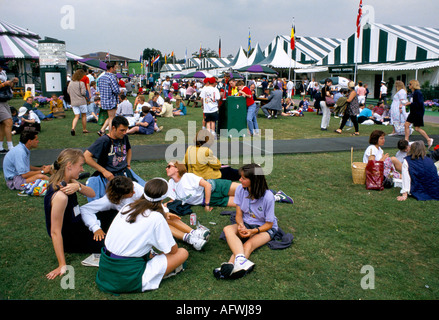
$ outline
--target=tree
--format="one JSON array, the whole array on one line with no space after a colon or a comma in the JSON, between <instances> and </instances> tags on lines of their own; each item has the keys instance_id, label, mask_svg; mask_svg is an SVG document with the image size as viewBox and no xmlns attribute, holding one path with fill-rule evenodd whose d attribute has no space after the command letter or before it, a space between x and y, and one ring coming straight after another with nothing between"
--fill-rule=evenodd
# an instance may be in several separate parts
<instances>
[{"instance_id":1,"label":"tree","mask_svg":"<svg viewBox=\"0 0 439 320\"><path fill-rule=\"evenodd\" d=\"M209 49L211 48L201 48L201 58L210 58L214 57L215 58L219 57L217 52L214 50ZM199 50L194 52L193 51L192 56L194 58L198 58L200 57L200 53Z\"/></svg>"},{"instance_id":2,"label":"tree","mask_svg":"<svg viewBox=\"0 0 439 320\"><path fill-rule=\"evenodd\" d=\"M149 61L149 62L154 58L158 56L156 55L160 55L160 59L163 59L162 54L159 50L152 48L147 48L143 50L143 59Z\"/></svg>"}]
</instances>

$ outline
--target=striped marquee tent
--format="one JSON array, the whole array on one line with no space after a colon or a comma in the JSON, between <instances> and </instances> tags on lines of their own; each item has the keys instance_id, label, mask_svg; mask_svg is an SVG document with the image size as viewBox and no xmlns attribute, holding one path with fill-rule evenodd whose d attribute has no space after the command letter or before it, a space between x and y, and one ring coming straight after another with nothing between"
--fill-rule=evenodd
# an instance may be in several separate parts
<instances>
[{"instance_id":1,"label":"striped marquee tent","mask_svg":"<svg viewBox=\"0 0 439 320\"><path fill-rule=\"evenodd\" d=\"M228 66L230 68L237 69L248 65L248 58L244 50L241 45L238 51L234 58Z\"/></svg>"},{"instance_id":2,"label":"striped marquee tent","mask_svg":"<svg viewBox=\"0 0 439 320\"><path fill-rule=\"evenodd\" d=\"M266 57L260 47L259 43L257 43L253 51L248 59L248 64L246 65L251 65L258 64L266 58Z\"/></svg>"},{"instance_id":3,"label":"striped marquee tent","mask_svg":"<svg viewBox=\"0 0 439 320\"><path fill-rule=\"evenodd\" d=\"M299 62L295 61L291 58L291 50L287 48L289 48L289 44L285 45L286 43L281 36L277 36L275 40L274 46L270 52L265 59L259 62L259 64L265 66L269 66L273 68L301 68L306 66ZM273 44L271 44L267 47L269 47Z\"/></svg>"},{"instance_id":4,"label":"striped marquee tent","mask_svg":"<svg viewBox=\"0 0 439 320\"><path fill-rule=\"evenodd\" d=\"M343 39L301 36L296 38L295 45L295 49L291 55L290 36L284 35L276 37L267 47L264 51L265 56L269 56L278 42L280 47L282 47L284 51L296 61L302 64L315 64L327 55L332 50L340 45L343 41Z\"/></svg>"},{"instance_id":5,"label":"striped marquee tent","mask_svg":"<svg viewBox=\"0 0 439 320\"><path fill-rule=\"evenodd\" d=\"M39 35L30 31L3 21L0 21L0 59L32 59L36 60L39 59L38 46L38 40L41 39ZM78 60L83 58L68 52L66 54L68 59L73 60Z\"/></svg>"},{"instance_id":6,"label":"striped marquee tent","mask_svg":"<svg viewBox=\"0 0 439 320\"><path fill-rule=\"evenodd\" d=\"M18 76L20 87L27 83L39 83L39 73L33 73L35 72L40 72L32 67L35 61L37 66L39 61L38 40L41 39L39 35L35 33L9 23L0 20L0 60L5 61L15 61L16 65L15 69L9 70L8 73L13 73ZM67 72L72 73L72 63L83 58L66 51L67 62Z\"/></svg>"},{"instance_id":7,"label":"striped marquee tent","mask_svg":"<svg viewBox=\"0 0 439 320\"><path fill-rule=\"evenodd\" d=\"M434 28L407 26L391 25L374 23L367 24L363 27L358 43L356 40L356 33L351 36L317 63L317 65L328 66L328 65L359 64L385 63L389 64L405 62L418 62L439 59L439 28Z\"/></svg>"}]
</instances>

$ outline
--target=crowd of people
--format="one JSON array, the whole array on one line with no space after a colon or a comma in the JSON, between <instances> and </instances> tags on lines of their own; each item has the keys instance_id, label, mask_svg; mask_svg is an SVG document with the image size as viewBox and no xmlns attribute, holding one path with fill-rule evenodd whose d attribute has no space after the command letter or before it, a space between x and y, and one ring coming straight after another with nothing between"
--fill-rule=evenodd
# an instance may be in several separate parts
<instances>
[{"instance_id":1,"label":"crowd of people","mask_svg":"<svg viewBox=\"0 0 439 320\"><path fill-rule=\"evenodd\" d=\"M178 241L189 244L197 251L202 250L209 240L210 230L202 225L193 227L184 223L176 210L176 206L202 206L207 213L215 207L233 207L236 211L235 222L223 228L231 254L229 259L213 270L213 275L219 279L238 279L252 271L255 265L249 258L254 251L274 239L280 230L275 211L275 202L293 204L293 199L280 190L270 190L262 168L254 163L246 164L239 168L224 166L210 148L217 134L218 111L226 97L237 95L245 98L247 109L247 124L250 135L260 135L257 118L258 110L256 88L260 84L233 79L227 72L222 82L213 76L200 82L182 84L167 78L158 85L152 77L148 78L146 89L119 82L114 74L114 64L107 63L107 72L95 80L93 74L80 69L73 74L66 89L66 105L75 113L70 134L75 137L77 123L81 117L82 133L87 134L87 121L99 121L101 112L105 111L107 117L98 133L99 137L85 151L69 148L64 149L52 164L36 167L30 165L30 151L38 146L38 135L42 126L36 126L36 119L52 119L65 116L63 102L56 96L52 97L50 114L44 116L37 107L32 107L32 96L25 97L25 105L17 112L23 123L34 124L35 129L15 129L20 135L20 143L14 147L6 134L9 151L4 157L3 170L7 187L12 190L21 190L24 184L42 180L49 181L44 200L46 227L59 265L45 276L51 280L65 273L67 264L65 253L101 253L96 282L101 291L113 293L140 292L159 288L161 281L181 271L189 257L189 251L178 245ZM363 108L367 101L367 86L350 82L346 91L334 90L331 79L327 79L322 89L315 80L294 89L304 92L300 105L294 108L292 84L275 79L270 83L263 78L261 86L267 95L267 103L261 106L262 112L269 119L281 116L302 116L305 111L313 111L307 92L323 112L321 130L327 130L333 107L337 116L342 116L340 127L335 131L340 134L349 119L355 127L354 135L359 135L359 123L370 120L375 124L391 123L397 133L399 123L403 123L405 137L397 144L400 152L392 158L383 152L385 133L379 130L373 131L362 161L376 160L385 162L385 176L402 179L401 195L397 199L402 202L410 195L419 200L439 199L439 178L433 153L429 153L422 142L409 143L411 126L425 137L430 148L434 142L423 130L423 101L417 80L409 81L414 98L409 102L403 86L399 83L389 113L385 114L386 93L382 92L383 101L372 108ZM128 136L135 133L152 134L163 129L157 125L157 118L183 116L188 113L184 101L202 100L203 116L203 127L195 136L193 145L188 146L184 158L168 161L162 170L167 179L152 176L145 180L131 168L132 150ZM85 184L80 181L84 163L94 170ZM8 106L6 102L1 102L2 129L10 127L4 109ZM87 203L79 207L77 193L87 197ZM0 87L12 87L16 81L2 81ZM128 100L127 95L137 95L133 106ZM403 112L410 105L410 113Z\"/></svg>"}]
</instances>

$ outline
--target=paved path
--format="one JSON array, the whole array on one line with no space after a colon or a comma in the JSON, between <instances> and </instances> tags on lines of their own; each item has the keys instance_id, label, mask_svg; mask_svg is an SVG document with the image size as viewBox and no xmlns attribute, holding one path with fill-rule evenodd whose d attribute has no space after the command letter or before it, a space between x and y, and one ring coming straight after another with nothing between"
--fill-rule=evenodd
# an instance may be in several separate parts
<instances>
[{"instance_id":1,"label":"paved path","mask_svg":"<svg viewBox=\"0 0 439 320\"><path fill-rule=\"evenodd\" d=\"M218 142L216 148L216 154L220 157L225 154L233 156L266 156L270 154L288 154L311 153L337 152L350 151L352 146L355 151L361 151L367 149L369 136L352 137L348 137L343 137L312 139L281 140L269 141L244 139L243 141L235 142L231 144L227 142ZM161 145L140 145L132 146L133 150L133 161L161 160L177 158L182 158L179 155L186 150L187 145L167 144ZM62 149L54 149L42 150L36 149L31 151L31 164L37 166L53 163ZM386 143L384 148L395 148L401 136L386 136ZM439 135L433 135L432 137L439 145ZM3 155L0 155L0 167L2 167L3 159ZM424 139L420 135L419 139Z\"/></svg>"}]
</instances>

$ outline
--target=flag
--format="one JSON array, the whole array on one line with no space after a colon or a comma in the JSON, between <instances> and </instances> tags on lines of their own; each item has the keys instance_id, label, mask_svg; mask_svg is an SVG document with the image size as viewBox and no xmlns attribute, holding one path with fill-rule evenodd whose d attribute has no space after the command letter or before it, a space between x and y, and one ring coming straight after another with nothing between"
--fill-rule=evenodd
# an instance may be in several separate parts
<instances>
[{"instance_id":1,"label":"flag","mask_svg":"<svg viewBox=\"0 0 439 320\"><path fill-rule=\"evenodd\" d=\"M202 47L200 42L199 58L201 58L202 52Z\"/></svg>"},{"instance_id":2,"label":"flag","mask_svg":"<svg viewBox=\"0 0 439 320\"><path fill-rule=\"evenodd\" d=\"M361 26L362 10L362 0L360 0L360 2L358 12L356 25L357 29L357 38L359 38L360 34Z\"/></svg>"},{"instance_id":3,"label":"flag","mask_svg":"<svg viewBox=\"0 0 439 320\"><path fill-rule=\"evenodd\" d=\"M165 61L165 64L167 64L167 57L166 53L164 57Z\"/></svg>"},{"instance_id":4,"label":"flag","mask_svg":"<svg viewBox=\"0 0 439 320\"><path fill-rule=\"evenodd\" d=\"M187 61L187 49L186 47L185 54L185 65Z\"/></svg>"},{"instance_id":5,"label":"flag","mask_svg":"<svg viewBox=\"0 0 439 320\"><path fill-rule=\"evenodd\" d=\"M219 51L218 49L219 58L221 58L221 37L219 40Z\"/></svg>"},{"instance_id":6,"label":"flag","mask_svg":"<svg viewBox=\"0 0 439 320\"><path fill-rule=\"evenodd\" d=\"M291 32L290 45L292 52L295 48L295 25L294 20L293 18L293 22L291 30Z\"/></svg>"},{"instance_id":7,"label":"flag","mask_svg":"<svg viewBox=\"0 0 439 320\"><path fill-rule=\"evenodd\" d=\"M156 55L158 56L152 60L152 64L154 64L158 62L160 58L160 55Z\"/></svg>"},{"instance_id":8,"label":"flag","mask_svg":"<svg viewBox=\"0 0 439 320\"><path fill-rule=\"evenodd\" d=\"M251 36L250 31L249 29L248 44L248 52L250 52L251 48Z\"/></svg>"},{"instance_id":9,"label":"flag","mask_svg":"<svg viewBox=\"0 0 439 320\"><path fill-rule=\"evenodd\" d=\"M109 51L106 55L105 60L106 62L107 60L110 61L110 55Z\"/></svg>"}]
</instances>

